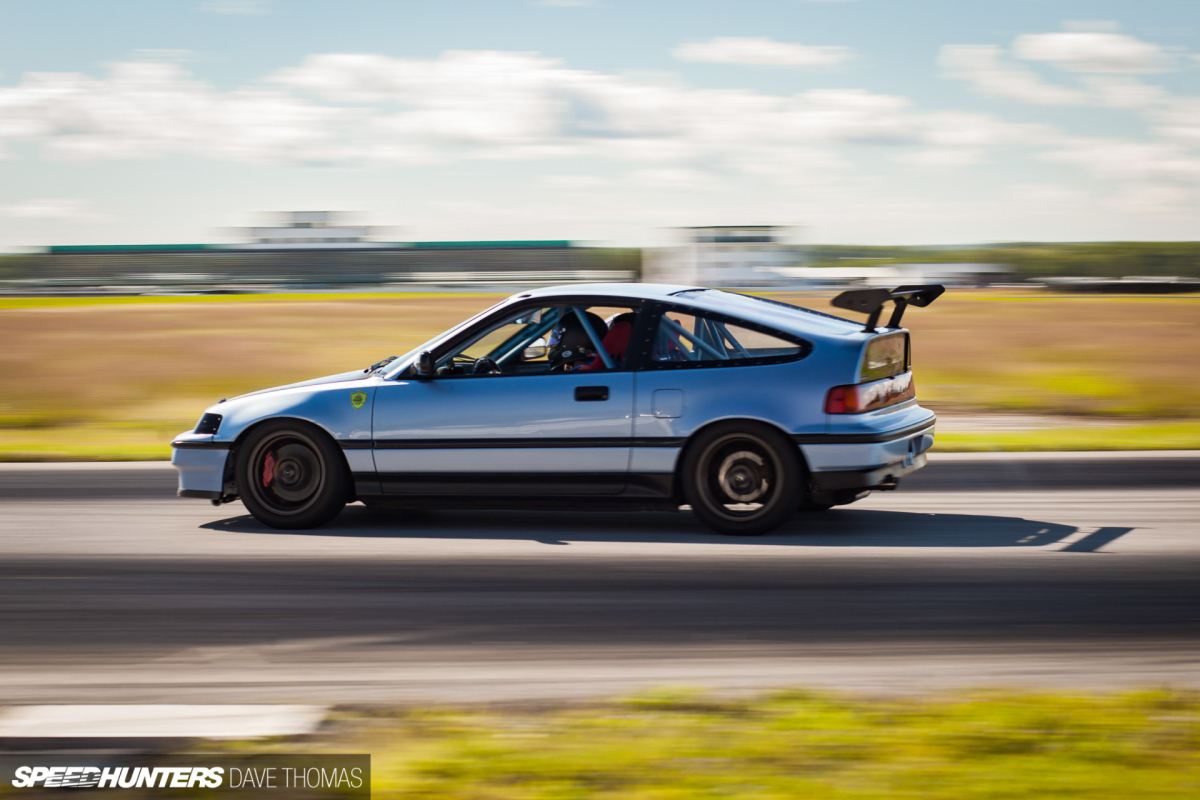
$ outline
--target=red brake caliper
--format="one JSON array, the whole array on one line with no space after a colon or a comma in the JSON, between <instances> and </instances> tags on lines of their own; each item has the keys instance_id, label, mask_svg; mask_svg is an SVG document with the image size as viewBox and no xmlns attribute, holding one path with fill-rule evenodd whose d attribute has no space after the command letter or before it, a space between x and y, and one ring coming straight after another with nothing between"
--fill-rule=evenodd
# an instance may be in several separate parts
<instances>
[{"instance_id":1,"label":"red brake caliper","mask_svg":"<svg viewBox=\"0 0 1200 800\"><path fill-rule=\"evenodd\" d=\"M264 489L269 486L274 477L275 465L275 460L273 452L268 452L264 460L262 479Z\"/></svg>"}]
</instances>

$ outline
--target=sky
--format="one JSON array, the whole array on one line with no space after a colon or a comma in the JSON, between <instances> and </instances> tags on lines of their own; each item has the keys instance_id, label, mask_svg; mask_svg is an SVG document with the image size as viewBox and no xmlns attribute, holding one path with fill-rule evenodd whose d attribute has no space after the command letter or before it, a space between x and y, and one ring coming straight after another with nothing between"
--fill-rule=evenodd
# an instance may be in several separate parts
<instances>
[{"instance_id":1,"label":"sky","mask_svg":"<svg viewBox=\"0 0 1200 800\"><path fill-rule=\"evenodd\" d=\"M1007 241L1200 240L1200 3L1195 0L741 0L735 2L639 0L338 0L0 0L0 249L61 244L128 244L238 241L240 229L287 210L337 210L360 222L384 227L388 240L567 239L595 244L645 246L670 242L676 226L769 224L789 226L798 242L835 244L965 244Z\"/></svg>"}]
</instances>

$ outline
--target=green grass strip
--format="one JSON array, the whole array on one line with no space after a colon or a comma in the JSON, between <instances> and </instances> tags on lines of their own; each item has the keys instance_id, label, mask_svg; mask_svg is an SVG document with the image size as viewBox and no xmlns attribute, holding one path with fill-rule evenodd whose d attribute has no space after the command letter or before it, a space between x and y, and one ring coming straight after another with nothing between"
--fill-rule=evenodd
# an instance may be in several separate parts
<instances>
[{"instance_id":1,"label":"green grass strip","mask_svg":"<svg viewBox=\"0 0 1200 800\"><path fill-rule=\"evenodd\" d=\"M1194 693L1151 691L1114 695L979 692L920 698L870 700L825 693L789 691L749 700L722 700L691 691L649 693L619 702L549 709L407 708L335 713L326 735L303 746L318 751L372 754L372 798L475 798L479 800L555 800L593 798L609 800L701 800L708 798L974 800L1069 798L1076 800L1173 800L1200 796L1200 699ZM214 750L295 752L295 745L242 743L207 746Z\"/></svg>"},{"instance_id":2,"label":"green grass strip","mask_svg":"<svg viewBox=\"0 0 1200 800\"><path fill-rule=\"evenodd\" d=\"M1032 451L1092 451L1200 449L1200 422L1187 421L1183 422L1161 422L1115 427L1058 428L1052 429L1009 432L937 432L934 451L941 452Z\"/></svg>"}]
</instances>

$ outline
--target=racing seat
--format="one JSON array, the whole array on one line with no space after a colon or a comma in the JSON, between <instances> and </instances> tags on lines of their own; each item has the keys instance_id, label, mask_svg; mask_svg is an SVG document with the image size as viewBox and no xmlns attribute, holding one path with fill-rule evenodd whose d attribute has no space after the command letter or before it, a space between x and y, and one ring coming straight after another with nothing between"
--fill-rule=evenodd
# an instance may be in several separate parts
<instances>
[{"instance_id":1,"label":"racing seat","mask_svg":"<svg viewBox=\"0 0 1200 800\"><path fill-rule=\"evenodd\" d=\"M633 331L633 323L637 316L633 313L627 313L619 316L613 321L609 330L600 342L615 364L619 366L625 359L627 350ZM579 368L582 371L604 369L604 363L599 355L593 361Z\"/></svg>"}]
</instances>

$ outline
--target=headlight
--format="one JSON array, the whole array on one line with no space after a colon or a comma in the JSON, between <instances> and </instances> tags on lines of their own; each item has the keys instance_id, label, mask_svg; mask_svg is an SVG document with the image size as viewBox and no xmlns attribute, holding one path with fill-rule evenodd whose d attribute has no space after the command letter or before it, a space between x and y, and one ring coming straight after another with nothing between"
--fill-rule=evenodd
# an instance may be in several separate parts
<instances>
[{"instance_id":1,"label":"headlight","mask_svg":"<svg viewBox=\"0 0 1200 800\"><path fill-rule=\"evenodd\" d=\"M221 414L206 413L201 418L193 432L197 434L207 434L212 435L217 433L223 418Z\"/></svg>"}]
</instances>

